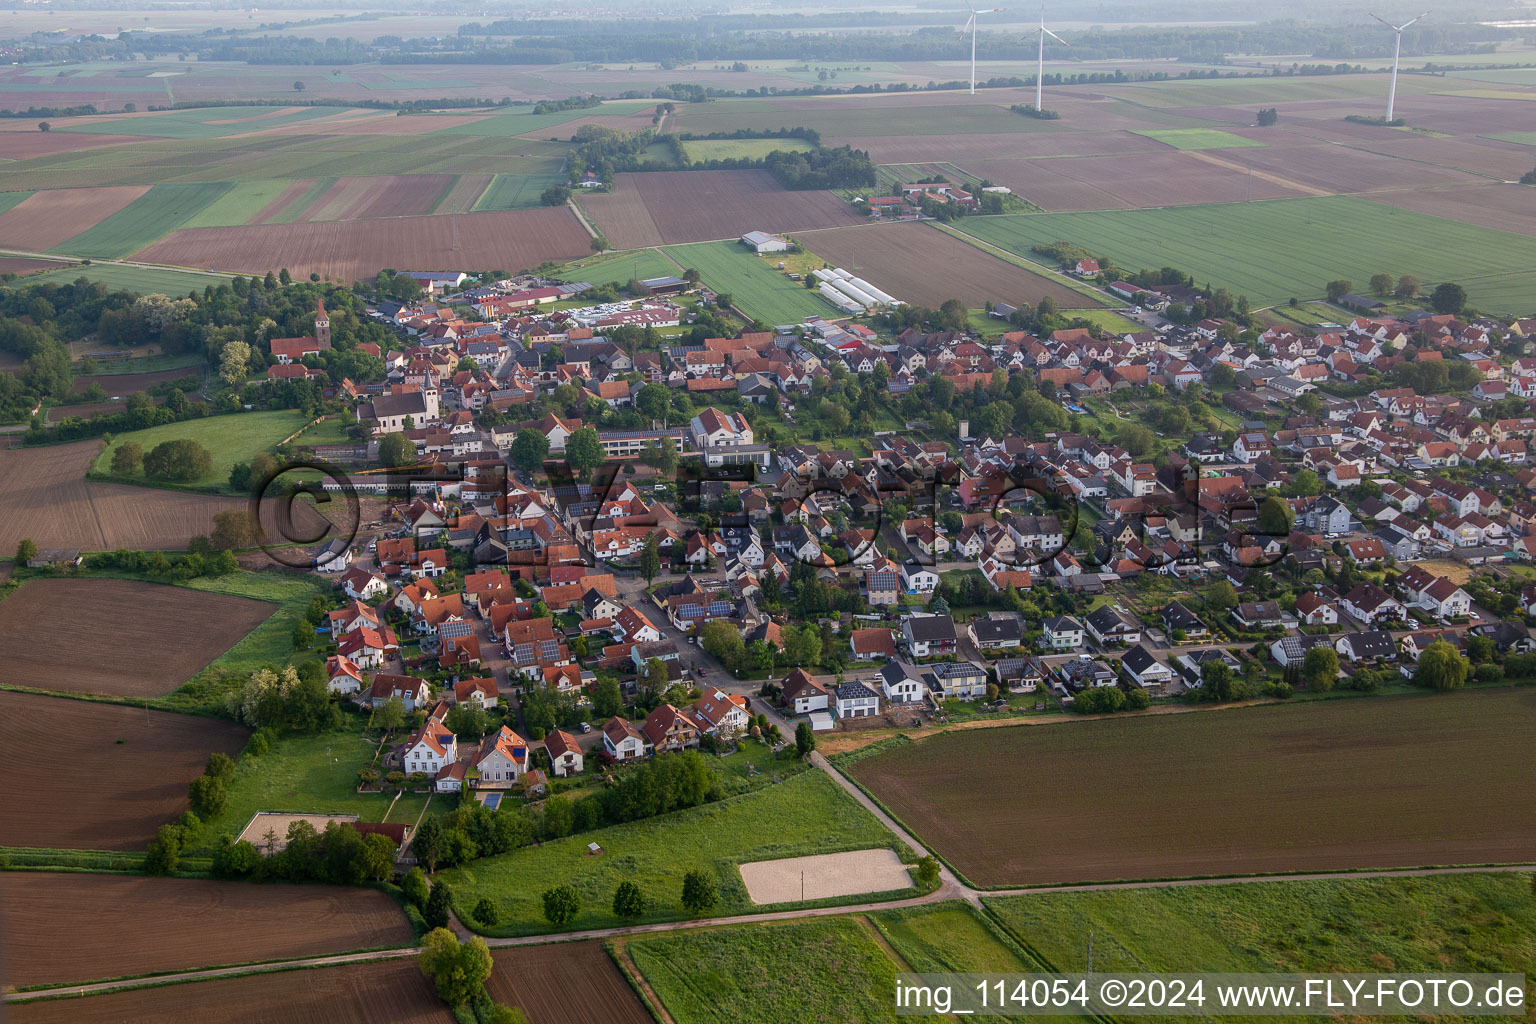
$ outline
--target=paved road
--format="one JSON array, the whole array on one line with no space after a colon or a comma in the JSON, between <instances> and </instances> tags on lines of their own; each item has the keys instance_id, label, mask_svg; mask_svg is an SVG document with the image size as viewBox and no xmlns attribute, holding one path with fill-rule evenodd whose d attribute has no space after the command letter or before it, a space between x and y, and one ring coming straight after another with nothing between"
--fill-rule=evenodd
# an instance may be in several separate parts
<instances>
[{"instance_id":1,"label":"paved road","mask_svg":"<svg viewBox=\"0 0 1536 1024\"><path fill-rule=\"evenodd\" d=\"M1313 873L1305 874L1097 883L1069 886L1027 887L999 890L978 890L960 881L946 866L941 866L941 885L931 893L904 899L669 922L485 940L490 948L507 948L561 942L592 940L713 926L822 917L922 905L949 899L962 899L978 906L983 897L1044 895L1054 893L1207 885L1223 885L1273 881L1306 881L1464 874L1499 870L1536 871L1535 863L1496 868L1465 867ZM297 959L259 965L191 970L135 980L65 986L4 995L5 1001L85 994L177 982L214 980L221 977L311 967L322 967L414 957L420 949L414 947ZM835 780L914 852L926 854L924 847L818 753L812 754L813 766L829 773Z\"/></svg>"}]
</instances>

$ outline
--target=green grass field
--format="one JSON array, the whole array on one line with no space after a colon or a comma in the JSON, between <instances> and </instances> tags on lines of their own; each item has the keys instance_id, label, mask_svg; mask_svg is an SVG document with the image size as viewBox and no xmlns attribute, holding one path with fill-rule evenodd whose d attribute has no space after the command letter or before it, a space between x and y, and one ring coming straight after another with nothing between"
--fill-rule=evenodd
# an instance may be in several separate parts
<instances>
[{"instance_id":1,"label":"green grass field","mask_svg":"<svg viewBox=\"0 0 1536 1024\"><path fill-rule=\"evenodd\" d=\"M30 197L33 193L30 191L7 191L5 192L0 192L0 213L3 213Z\"/></svg>"},{"instance_id":2,"label":"green grass field","mask_svg":"<svg viewBox=\"0 0 1536 1024\"><path fill-rule=\"evenodd\" d=\"M393 794L357 792L357 771L372 764L379 741L362 734L363 717L348 714L342 731L312 735L283 734L262 757L241 756L225 810L205 823L200 839L209 851L222 833L238 835L257 811L358 814L360 820L414 823L429 799L426 795L405 794L391 806ZM433 809L448 810L446 801Z\"/></svg>"},{"instance_id":3,"label":"green grass field","mask_svg":"<svg viewBox=\"0 0 1536 1024\"><path fill-rule=\"evenodd\" d=\"M340 113L351 108L334 106L315 106L253 120L242 120L274 112L276 107L242 106L189 109L159 113L149 116L130 116L106 118L89 124L55 124L55 130L96 134L116 134L178 139L211 139L237 135ZM216 124L211 122L237 120L236 123Z\"/></svg>"},{"instance_id":4,"label":"green grass field","mask_svg":"<svg viewBox=\"0 0 1536 1024\"><path fill-rule=\"evenodd\" d=\"M503 137L516 136L547 129L556 129L561 125L587 116L628 114L654 107L659 101L631 100L605 103L598 107L559 111L548 114L536 115L525 109L513 108L517 112L498 113L474 122L428 132L434 136L456 135ZM550 136L566 138L569 132L550 131Z\"/></svg>"},{"instance_id":5,"label":"green grass field","mask_svg":"<svg viewBox=\"0 0 1536 1024\"><path fill-rule=\"evenodd\" d=\"M1263 143L1215 129L1147 129L1133 131L1133 133L1147 137L1179 150L1199 150L1262 147Z\"/></svg>"},{"instance_id":6,"label":"green grass field","mask_svg":"<svg viewBox=\"0 0 1536 1024\"><path fill-rule=\"evenodd\" d=\"M571 836L439 873L453 885L457 905L468 909L484 896L496 903L501 924L485 931L498 936L550 931L542 915L541 892L562 882L576 887L583 907L570 929L610 927L625 923L611 913L612 894L620 881L633 880L651 901L644 921L674 920L688 916L679 903L683 875L696 868L715 875L720 895L718 914L748 913L754 909L735 866L745 862L878 847L895 847L892 835L822 772L805 772L775 786L689 810ZM605 851L600 857L588 856L587 843L596 841Z\"/></svg>"},{"instance_id":7,"label":"green grass field","mask_svg":"<svg viewBox=\"0 0 1536 1024\"><path fill-rule=\"evenodd\" d=\"M149 244L180 227L230 191L234 186L228 182L158 184L128 206L49 251L92 258L121 258Z\"/></svg>"},{"instance_id":8,"label":"green grass field","mask_svg":"<svg viewBox=\"0 0 1536 1024\"><path fill-rule=\"evenodd\" d=\"M227 277L157 268L105 264L92 264L75 266L26 277L13 283L18 286L40 283L64 284L71 283L83 276L90 280L103 282L109 289L120 289L143 294L158 293L174 296L183 296L192 291L201 291L208 285L228 281Z\"/></svg>"},{"instance_id":9,"label":"green grass field","mask_svg":"<svg viewBox=\"0 0 1536 1024\"><path fill-rule=\"evenodd\" d=\"M252 217L278 198L292 183L290 179L275 178L241 183L224 193L195 214L181 223L177 228L222 227L243 225Z\"/></svg>"},{"instance_id":10,"label":"green grass field","mask_svg":"<svg viewBox=\"0 0 1536 1024\"><path fill-rule=\"evenodd\" d=\"M738 1024L801 1024L805 1022L855 1021L866 1024L928 1018L895 1017L892 994L897 968L861 922L848 916L783 923L725 927L637 937L625 943L629 954L677 1024L713 1024L725 1020Z\"/></svg>"},{"instance_id":11,"label":"green grass field","mask_svg":"<svg viewBox=\"0 0 1536 1024\"><path fill-rule=\"evenodd\" d=\"M814 291L806 289L777 270L769 259L749 252L735 241L719 241L665 247L664 251L685 268L697 269L705 285L719 293L728 293L735 305L747 315L770 325L796 323L811 315L835 316L835 309Z\"/></svg>"},{"instance_id":12,"label":"green grass field","mask_svg":"<svg viewBox=\"0 0 1536 1024\"><path fill-rule=\"evenodd\" d=\"M1083 971L1087 934L1092 933L1095 971L1138 973L1195 969L1216 972L1536 972L1536 907L1528 872L1320 881L1292 881L1054 894L986 899L986 906L1058 971Z\"/></svg>"},{"instance_id":13,"label":"green grass field","mask_svg":"<svg viewBox=\"0 0 1536 1024\"><path fill-rule=\"evenodd\" d=\"M899 955L916 971L922 973L962 972L971 973L1021 973L1037 968L1023 951L990 922L978 915L969 905L956 901L913 908L877 912L870 915L870 919Z\"/></svg>"},{"instance_id":14,"label":"green grass field","mask_svg":"<svg viewBox=\"0 0 1536 1024\"><path fill-rule=\"evenodd\" d=\"M248 461L258 452L269 451L282 439L300 429L307 421L298 411L283 410L241 413L188 420L118 435L93 463L93 471L110 472L112 454L125 442L132 441L139 444L146 454L158 444L168 440L192 439L201 443L210 452L212 467L207 475L191 483L196 485L226 487L231 468L237 463Z\"/></svg>"},{"instance_id":15,"label":"green grass field","mask_svg":"<svg viewBox=\"0 0 1536 1024\"><path fill-rule=\"evenodd\" d=\"M496 211L532 208L541 205L540 195L545 189L563 180L557 175L497 174L473 206L473 211Z\"/></svg>"},{"instance_id":16,"label":"green grass field","mask_svg":"<svg viewBox=\"0 0 1536 1024\"><path fill-rule=\"evenodd\" d=\"M1108 331L1116 333L1128 333L1146 330L1145 326L1107 309L1064 309L1061 314L1072 319L1083 319ZM995 319L992 323L1001 323Z\"/></svg>"},{"instance_id":17,"label":"green grass field","mask_svg":"<svg viewBox=\"0 0 1536 1024\"><path fill-rule=\"evenodd\" d=\"M665 276L678 276L680 268L660 252L653 249L607 253L566 264L555 271L553 277L572 282L584 281L595 285L614 284L623 285L632 279L648 279Z\"/></svg>"},{"instance_id":18,"label":"green grass field","mask_svg":"<svg viewBox=\"0 0 1536 1024\"><path fill-rule=\"evenodd\" d=\"M1131 268L1173 266L1249 298L1256 307L1318 296L1329 279L1345 278L1361 287L1378 271L1420 276L1429 290L1437 283L1453 279L1466 287L1470 304L1490 312L1527 315L1536 307L1536 238L1394 208L1354 197L1318 197L1239 204L1217 204L1156 209L968 218L959 229L1017 254L1028 255L1032 246L1067 239Z\"/></svg>"},{"instance_id":19,"label":"green grass field","mask_svg":"<svg viewBox=\"0 0 1536 1024\"><path fill-rule=\"evenodd\" d=\"M804 152L811 148L809 143L794 138L770 139L694 140L684 142L683 147L690 161L696 162L729 159L759 159L774 151Z\"/></svg>"},{"instance_id":20,"label":"green grass field","mask_svg":"<svg viewBox=\"0 0 1536 1024\"><path fill-rule=\"evenodd\" d=\"M1489 139L1514 143L1529 146L1536 146L1536 131L1517 131L1485 135L1484 137Z\"/></svg>"}]
</instances>

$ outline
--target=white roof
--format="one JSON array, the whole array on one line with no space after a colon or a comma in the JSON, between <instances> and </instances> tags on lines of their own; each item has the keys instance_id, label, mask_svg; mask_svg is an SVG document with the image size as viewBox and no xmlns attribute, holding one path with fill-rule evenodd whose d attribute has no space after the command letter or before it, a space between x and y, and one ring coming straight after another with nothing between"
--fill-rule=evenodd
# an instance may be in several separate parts
<instances>
[{"instance_id":1,"label":"white roof","mask_svg":"<svg viewBox=\"0 0 1536 1024\"><path fill-rule=\"evenodd\" d=\"M812 712L809 717L810 723L813 731L831 731L834 727L834 722L832 717L829 713L823 712Z\"/></svg>"}]
</instances>

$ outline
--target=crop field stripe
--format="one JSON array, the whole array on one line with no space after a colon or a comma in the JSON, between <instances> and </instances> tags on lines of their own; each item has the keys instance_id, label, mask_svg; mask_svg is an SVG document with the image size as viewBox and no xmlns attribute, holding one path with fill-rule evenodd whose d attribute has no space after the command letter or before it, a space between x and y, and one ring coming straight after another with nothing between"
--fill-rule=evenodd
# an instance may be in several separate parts
<instances>
[{"instance_id":1,"label":"crop field stripe","mask_svg":"<svg viewBox=\"0 0 1536 1024\"><path fill-rule=\"evenodd\" d=\"M769 324L787 324L801 322L806 316L835 314L835 309L814 290L807 289L774 268L769 261L744 249L739 242L718 241L664 247L662 251L684 267L698 270L704 283L718 293L728 293L737 307L750 316Z\"/></svg>"},{"instance_id":2,"label":"crop field stripe","mask_svg":"<svg viewBox=\"0 0 1536 1024\"><path fill-rule=\"evenodd\" d=\"M1132 133L1156 140L1176 150L1195 150L1264 147L1264 143L1214 129L1137 129Z\"/></svg>"},{"instance_id":3,"label":"crop field stripe","mask_svg":"<svg viewBox=\"0 0 1536 1024\"><path fill-rule=\"evenodd\" d=\"M584 117L629 114L653 107L662 101L654 100L606 102L598 106L538 115L529 112L493 114L481 120L456 125L427 133L434 136L459 135L497 137L511 137L552 128Z\"/></svg>"},{"instance_id":4,"label":"crop field stripe","mask_svg":"<svg viewBox=\"0 0 1536 1024\"><path fill-rule=\"evenodd\" d=\"M293 184L289 179L268 179L232 184L228 191L178 226L183 227L215 227L238 226L247 223L282 196Z\"/></svg>"},{"instance_id":5,"label":"crop field stripe","mask_svg":"<svg viewBox=\"0 0 1536 1024\"><path fill-rule=\"evenodd\" d=\"M270 224L286 224L295 222L302 213L317 199L332 187L338 180L334 177L321 177L313 180L305 190L282 208L267 218L263 223Z\"/></svg>"},{"instance_id":6,"label":"crop field stripe","mask_svg":"<svg viewBox=\"0 0 1536 1024\"><path fill-rule=\"evenodd\" d=\"M90 229L54 247L50 251L95 258L120 258L175 230L234 188L230 182L207 183L168 183L153 186L148 193Z\"/></svg>"},{"instance_id":7,"label":"crop field stripe","mask_svg":"<svg viewBox=\"0 0 1536 1024\"><path fill-rule=\"evenodd\" d=\"M333 106L308 107L258 120L240 120L218 125L209 122L248 118L254 109L247 105L221 108L201 108L160 113L149 116L109 117L85 124L57 126L57 130L98 134L124 134L176 139L214 139L260 131L286 124L314 119L356 108Z\"/></svg>"},{"instance_id":8,"label":"crop field stripe","mask_svg":"<svg viewBox=\"0 0 1536 1024\"><path fill-rule=\"evenodd\" d=\"M0 213L3 213L30 197L34 193L31 191L8 191L6 192L0 192Z\"/></svg>"},{"instance_id":9,"label":"crop field stripe","mask_svg":"<svg viewBox=\"0 0 1536 1024\"><path fill-rule=\"evenodd\" d=\"M1363 281L1379 270L1385 253L1393 273L1417 275L1428 284L1454 280L1466 286L1470 305L1498 313L1528 314L1536 286L1536 238L1395 208L1354 197L1334 196L1152 209L967 218L958 229L1028 259L1032 246L1065 239L1131 268L1175 266L1203 281L1246 295L1258 306L1318 295L1326 281L1337 278Z\"/></svg>"},{"instance_id":10,"label":"crop field stripe","mask_svg":"<svg viewBox=\"0 0 1536 1024\"><path fill-rule=\"evenodd\" d=\"M17 281L15 285L42 283L57 284L69 284L82 277L105 284L110 289L119 289L143 294L160 293L172 296L186 295L189 291L202 291L208 284L217 284L227 281L226 277L186 271L134 266L95 263L88 266L78 265L55 271L50 271Z\"/></svg>"},{"instance_id":11,"label":"crop field stripe","mask_svg":"<svg viewBox=\"0 0 1536 1024\"><path fill-rule=\"evenodd\" d=\"M497 173L472 207L475 212L523 209L541 205L540 192L561 180L555 175L542 175Z\"/></svg>"}]
</instances>

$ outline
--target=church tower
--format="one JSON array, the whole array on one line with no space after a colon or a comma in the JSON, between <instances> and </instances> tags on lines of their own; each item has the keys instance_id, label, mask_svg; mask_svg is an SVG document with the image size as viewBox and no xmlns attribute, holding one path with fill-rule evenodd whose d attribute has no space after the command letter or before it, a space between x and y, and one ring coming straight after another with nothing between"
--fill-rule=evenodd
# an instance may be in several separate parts
<instances>
[{"instance_id":1,"label":"church tower","mask_svg":"<svg viewBox=\"0 0 1536 1024\"><path fill-rule=\"evenodd\" d=\"M315 336L318 346L322 350L328 350L331 346L330 320L321 298L317 303L317 312L315 322Z\"/></svg>"}]
</instances>

